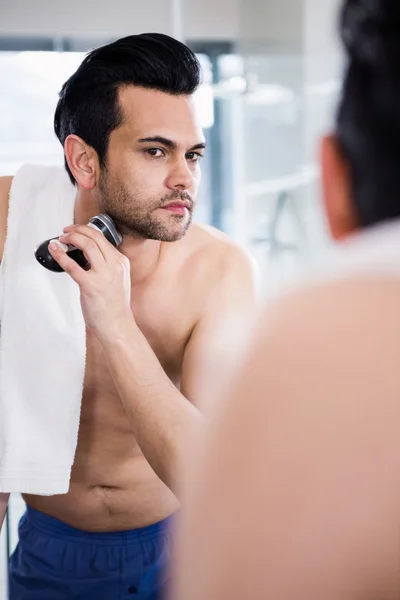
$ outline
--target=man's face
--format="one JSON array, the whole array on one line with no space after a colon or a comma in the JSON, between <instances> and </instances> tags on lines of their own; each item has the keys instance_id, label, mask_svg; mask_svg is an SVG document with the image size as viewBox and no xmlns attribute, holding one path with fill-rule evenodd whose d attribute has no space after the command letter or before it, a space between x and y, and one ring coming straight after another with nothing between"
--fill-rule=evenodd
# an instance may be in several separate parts
<instances>
[{"instance_id":1,"label":"man's face","mask_svg":"<svg viewBox=\"0 0 400 600\"><path fill-rule=\"evenodd\" d=\"M122 234L170 242L178 240L184 236L190 225L200 179L200 161L205 149L204 137L195 115L193 98L189 96L174 96L161 92L128 85L119 91L119 99L124 118L123 124L110 135L106 164L101 173L99 184L101 209L112 217Z\"/></svg>"}]
</instances>

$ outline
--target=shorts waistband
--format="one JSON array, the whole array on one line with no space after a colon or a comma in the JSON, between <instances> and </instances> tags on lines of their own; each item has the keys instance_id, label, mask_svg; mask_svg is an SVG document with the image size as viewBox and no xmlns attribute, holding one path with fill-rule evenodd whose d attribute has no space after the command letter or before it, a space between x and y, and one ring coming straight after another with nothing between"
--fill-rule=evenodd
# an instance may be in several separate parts
<instances>
[{"instance_id":1,"label":"shorts waistband","mask_svg":"<svg viewBox=\"0 0 400 600\"><path fill-rule=\"evenodd\" d=\"M26 525L51 536L57 537L62 536L63 538L77 541L108 545L112 545L132 543L137 543L141 541L149 541L167 533L170 529L175 515L172 515L154 524L141 528L124 531L112 532L87 532L73 527L53 517L47 515L29 506L27 506L23 519Z\"/></svg>"}]
</instances>

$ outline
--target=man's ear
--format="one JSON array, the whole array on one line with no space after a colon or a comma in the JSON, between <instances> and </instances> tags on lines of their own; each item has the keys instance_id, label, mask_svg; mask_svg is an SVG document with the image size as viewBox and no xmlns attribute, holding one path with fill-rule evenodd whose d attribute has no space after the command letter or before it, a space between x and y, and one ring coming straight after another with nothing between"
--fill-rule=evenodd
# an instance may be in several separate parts
<instances>
[{"instance_id":1,"label":"man's ear","mask_svg":"<svg viewBox=\"0 0 400 600\"><path fill-rule=\"evenodd\" d=\"M99 163L97 155L94 149L83 141L79 136L74 135L70 135L65 139L64 148L65 157L72 174L78 185L84 189L89 190L93 189L97 183L99 170Z\"/></svg>"},{"instance_id":2,"label":"man's ear","mask_svg":"<svg viewBox=\"0 0 400 600\"><path fill-rule=\"evenodd\" d=\"M325 212L329 225L332 237L336 240L342 240L359 229L360 227L355 208L351 197L349 171L348 166L340 150L337 140L335 136L327 136L322 140L321 151L322 189Z\"/></svg>"}]
</instances>

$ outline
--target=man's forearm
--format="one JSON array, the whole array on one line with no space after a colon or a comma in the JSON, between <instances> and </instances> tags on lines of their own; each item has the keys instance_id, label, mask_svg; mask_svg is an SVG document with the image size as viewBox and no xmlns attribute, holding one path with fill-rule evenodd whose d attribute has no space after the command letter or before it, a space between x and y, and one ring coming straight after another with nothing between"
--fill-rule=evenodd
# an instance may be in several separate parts
<instances>
[{"instance_id":1,"label":"man's forearm","mask_svg":"<svg viewBox=\"0 0 400 600\"><path fill-rule=\"evenodd\" d=\"M103 345L110 367L112 375L138 444L149 463L160 479L175 492L178 486L187 440L194 429L199 426L203 418L201 414L180 392L169 379L145 337L133 320L126 323L112 339L102 340Z\"/></svg>"}]
</instances>

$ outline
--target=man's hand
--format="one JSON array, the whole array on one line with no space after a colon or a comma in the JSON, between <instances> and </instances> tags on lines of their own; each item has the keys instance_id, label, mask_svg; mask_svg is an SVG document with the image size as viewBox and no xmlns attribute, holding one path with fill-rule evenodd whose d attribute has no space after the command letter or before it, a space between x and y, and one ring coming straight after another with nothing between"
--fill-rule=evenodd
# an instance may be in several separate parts
<instances>
[{"instance_id":1,"label":"man's hand","mask_svg":"<svg viewBox=\"0 0 400 600\"><path fill-rule=\"evenodd\" d=\"M130 261L108 242L103 234L86 225L72 225L64 229L64 234L59 238L62 243L81 249L92 267L88 272L83 269L55 242L49 244L49 251L54 258L79 286L80 290L82 310L87 327L96 334L100 341L109 339L113 335L118 324L133 320L130 304Z\"/></svg>"}]
</instances>

